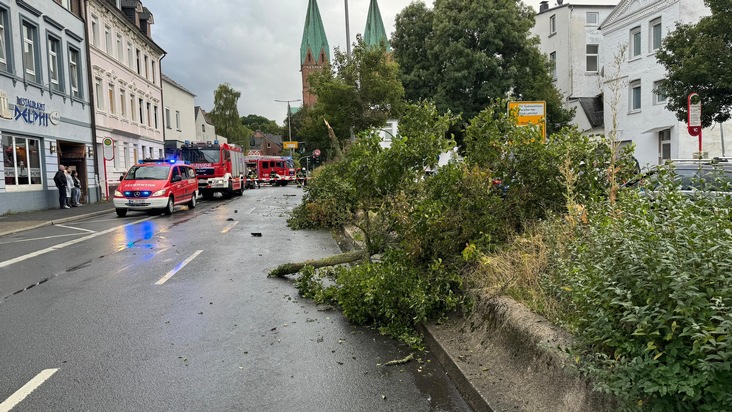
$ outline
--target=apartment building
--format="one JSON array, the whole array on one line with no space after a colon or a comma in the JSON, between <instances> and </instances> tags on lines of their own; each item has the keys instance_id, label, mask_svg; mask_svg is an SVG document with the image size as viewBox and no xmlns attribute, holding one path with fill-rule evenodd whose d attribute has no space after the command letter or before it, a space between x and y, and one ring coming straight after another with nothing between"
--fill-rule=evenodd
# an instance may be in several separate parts
<instances>
[{"instance_id":1,"label":"apartment building","mask_svg":"<svg viewBox=\"0 0 732 412\"><path fill-rule=\"evenodd\" d=\"M698 139L688 134L686 123L677 119L674 113L666 109L666 97L658 91L658 84L665 76L665 69L656 59L655 54L662 44L663 38L675 29L678 24L692 24L711 13L702 0L659 0L643 2L622 0L601 26L605 46L603 56L605 74L603 88L605 99L605 118L606 130L609 125L613 111L617 116L617 140L636 143L636 157L644 167L661 163L668 159L691 158L698 155ZM704 138L702 152L702 157L721 156L721 125L702 130ZM732 127L725 125L725 136L732 134Z\"/></svg>"},{"instance_id":2,"label":"apartment building","mask_svg":"<svg viewBox=\"0 0 732 412\"><path fill-rule=\"evenodd\" d=\"M98 160L102 178L105 182L105 196L110 196L110 186L115 186L121 176L133 164L144 158L162 158L164 154L164 137L161 62L166 52L152 40L151 28L154 22L152 13L138 0L85 0L86 6L87 31L90 48L91 78L97 143L99 156ZM102 156L104 142L111 143L113 150L106 150L107 156Z\"/></svg>"},{"instance_id":3,"label":"apartment building","mask_svg":"<svg viewBox=\"0 0 732 412\"><path fill-rule=\"evenodd\" d=\"M602 66L600 51L603 47L603 36L599 29L602 21L609 16L615 7L615 4L597 5L569 4L562 3L550 9L547 1L541 1L539 12L535 17L535 24L531 33L541 39L540 48L549 58L551 63L551 74L555 85L564 97L565 108L569 109L574 108L576 114L573 122L583 131L590 134L604 134L602 86L600 70Z\"/></svg>"},{"instance_id":4,"label":"apartment building","mask_svg":"<svg viewBox=\"0 0 732 412\"><path fill-rule=\"evenodd\" d=\"M165 151L169 154L173 153L187 141L196 141L195 99L195 95L169 77L163 74L163 87L164 115L163 119L165 130Z\"/></svg>"},{"instance_id":5,"label":"apartment building","mask_svg":"<svg viewBox=\"0 0 732 412\"><path fill-rule=\"evenodd\" d=\"M78 172L82 182L83 202L97 202L99 195L95 166L91 106L87 77L87 48L81 0L28 1L17 0L13 1L0 1L0 137L2 144L2 161L0 165L0 214L58 207L58 192L52 179L60 164Z\"/></svg>"}]
</instances>

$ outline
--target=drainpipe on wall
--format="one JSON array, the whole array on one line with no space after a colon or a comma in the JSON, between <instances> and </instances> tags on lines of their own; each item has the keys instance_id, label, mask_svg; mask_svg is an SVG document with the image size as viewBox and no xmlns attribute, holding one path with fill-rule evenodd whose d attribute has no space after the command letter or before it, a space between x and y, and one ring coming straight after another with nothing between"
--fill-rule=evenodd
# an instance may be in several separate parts
<instances>
[{"instance_id":1,"label":"drainpipe on wall","mask_svg":"<svg viewBox=\"0 0 732 412\"><path fill-rule=\"evenodd\" d=\"M87 16L89 0L84 0L79 3L84 6L82 12L85 31L84 39L86 40L86 51L87 79L91 124L92 131L94 160L94 169L97 185L97 199L98 201L102 199L102 179L100 178L99 167L99 156L97 141L94 98L92 70L91 63L91 53L89 37L88 16ZM106 185L106 178L103 183Z\"/></svg>"}]
</instances>

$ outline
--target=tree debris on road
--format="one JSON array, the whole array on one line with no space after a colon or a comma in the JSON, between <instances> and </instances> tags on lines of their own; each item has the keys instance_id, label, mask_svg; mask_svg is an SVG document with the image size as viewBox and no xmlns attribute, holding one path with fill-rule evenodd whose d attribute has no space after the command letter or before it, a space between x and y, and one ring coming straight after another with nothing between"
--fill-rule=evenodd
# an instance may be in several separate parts
<instances>
[{"instance_id":1,"label":"tree debris on road","mask_svg":"<svg viewBox=\"0 0 732 412\"><path fill-rule=\"evenodd\" d=\"M306 266L310 266L317 268L331 266L363 260L369 257L367 250L356 250L316 260L309 260L302 262L289 263L281 265L272 270L268 275L268 277L281 277L285 275L296 273Z\"/></svg>"}]
</instances>

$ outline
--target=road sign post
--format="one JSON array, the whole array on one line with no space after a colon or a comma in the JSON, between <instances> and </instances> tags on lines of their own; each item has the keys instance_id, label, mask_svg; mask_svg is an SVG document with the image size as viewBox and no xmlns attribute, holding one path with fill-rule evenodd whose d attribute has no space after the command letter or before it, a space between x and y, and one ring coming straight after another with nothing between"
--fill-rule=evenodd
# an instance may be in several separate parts
<instances>
[{"instance_id":1,"label":"road sign post","mask_svg":"<svg viewBox=\"0 0 732 412\"><path fill-rule=\"evenodd\" d=\"M687 129L689 134L693 136L698 136L698 141L699 157L702 158L702 127L701 114L702 116L701 99L697 93L693 92L688 95L688 110Z\"/></svg>"}]
</instances>

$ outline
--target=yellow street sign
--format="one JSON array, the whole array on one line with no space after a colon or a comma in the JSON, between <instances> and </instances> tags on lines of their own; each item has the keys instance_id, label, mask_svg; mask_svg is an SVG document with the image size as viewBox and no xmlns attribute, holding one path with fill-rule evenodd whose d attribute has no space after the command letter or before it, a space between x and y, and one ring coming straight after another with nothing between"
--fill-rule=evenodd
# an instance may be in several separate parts
<instances>
[{"instance_id":1,"label":"yellow street sign","mask_svg":"<svg viewBox=\"0 0 732 412\"><path fill-rule=\"evenodd\" d=\"M542 101L513 101L508 103L508 110L510 114L515 113L517 120L517 125L521 126L532 125L539 125L543 138L546 139L546 102Z\"/></svg>"},{"instance_id":2,"label":"yellow street sign","mask_svg":"<svg viewBox=\"0 0 732 412\"><path fill-rule=\"evenodd\" d=\"M287 142L283 142L283 148L286 149L297 149L298 147L298 142L296 141L285 141Z\"/></svg>"}]
</instances>

